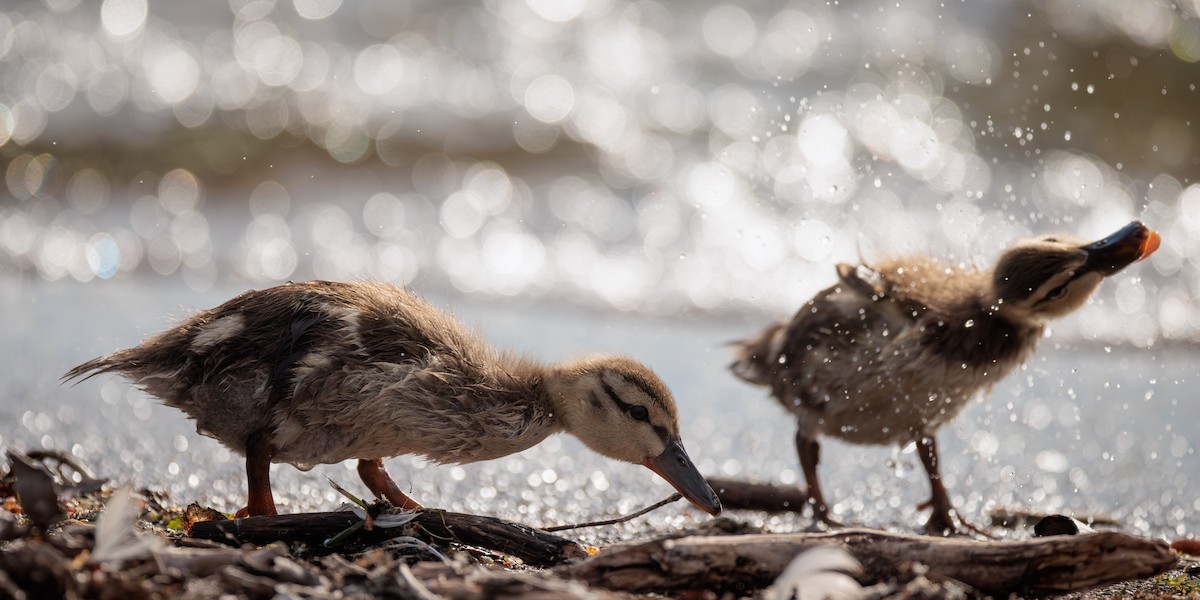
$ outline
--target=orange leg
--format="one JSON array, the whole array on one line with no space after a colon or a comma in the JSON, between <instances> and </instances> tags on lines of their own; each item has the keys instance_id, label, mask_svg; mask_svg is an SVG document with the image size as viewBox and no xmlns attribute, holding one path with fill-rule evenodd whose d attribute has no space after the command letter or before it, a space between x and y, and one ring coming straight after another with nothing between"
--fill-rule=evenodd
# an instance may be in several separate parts
<instances>
[{"instance_id":1,"label":"orange leg","mask_svg":"<svg viewBox=\"0 0 1200 600\"><path fill-rule=\"evenodd\" d=\"M362 480L377 498L385 498L392 504L400 509L409 510L423 508L420 504L413 500L400 489L385 469L382 459L360 459L358 463L358 471Z\"/></svg>"},{"instance_id":2,"label":"orange leg","mask_svg":"<svg viewBox=\"0 0 1200 600\"><path fill-rule=\"evenodd\" d=\"M920 458L927 472L931 486L931 498L920 506L932 508L932 513L925 526L926 533L943 535L947 532L952 532L956 530L953 516L953 508L946 489L941 479L939 461L935 439L931 436L920 439L917 446Z\"/></svg>"},{"instance_id":3,"label":"orange leg","mask_svg":"<svg viewBox=\"0 0 1200 600\"><path fill-rule=\"evenodd\" d=\"M963 520L953 507L941 477L938 453L935 438L930 436L918 440L917 447L919 456L928 474L931 486L931 499L919 505L919 509L932 508L932 513L924 527L925 533L931 535L943 535L959 533L959 527L989 538L994 537L986 531Z\"/></svg>"},{"instance_id":4,"label":"orange leg","mask_svg":"<svg viewBox=\"0 0 1200 600\"><path fill-rule=\"evenodd\" d=\"M272 515L277 514L270 485L270 467L274 452L274 448L267 436L261 432L257 432L248 439L246 447L246 465L248 485L248 501L247 506L237 512L234 518L240 518L249 516Z\"/></svg>"},{"instance_id":5,"label":"orange leg","mask_svg":"<svg viewBox=\"0 0 1200 600\"><path fill-rule=\"evenodd\" d=\"M819 460L819 442L814 438L807 437L798 432L795 438L796 445L802 469L808 488L808 501L812 508L814 519L825 524L836 527L843 526L830 516L828 506L823 496L817 473L817 467Z\"/></svg>"}]
</instances>

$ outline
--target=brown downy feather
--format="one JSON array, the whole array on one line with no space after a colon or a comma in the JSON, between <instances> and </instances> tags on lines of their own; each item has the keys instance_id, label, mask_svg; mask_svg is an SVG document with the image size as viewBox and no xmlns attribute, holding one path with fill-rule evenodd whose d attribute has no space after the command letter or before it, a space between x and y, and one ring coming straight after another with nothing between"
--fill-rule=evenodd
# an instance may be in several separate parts
<instances>
[{"instance_id":1,"label":"brown downy feather","mask_svg":"<svg viewBox=\"0 0 1200 600\"><path fill-rule=\"evenodd\" d=\"M111 353L88 361L73 368L61 377L62 381L77 384L102 374L120 372L129 367L136 368L137 363L136 356L136 348L130 348L116 351Z\"/></svg>"},{"instance_id":2,"label":"brown downy feather","mask_svg":"<svg viewBox=\"0 0 1200 600\"><path fill-rule=\"evenodd\" d=\"M776 323L769 326L758 335L752 338L730 342L729 344L734 347L735 361L729 366L736 376L750 383L761 385L769 385L774 371L773 361L778 357L778 334L782 332L784 323Z\"/></svg>"}]
</instances>

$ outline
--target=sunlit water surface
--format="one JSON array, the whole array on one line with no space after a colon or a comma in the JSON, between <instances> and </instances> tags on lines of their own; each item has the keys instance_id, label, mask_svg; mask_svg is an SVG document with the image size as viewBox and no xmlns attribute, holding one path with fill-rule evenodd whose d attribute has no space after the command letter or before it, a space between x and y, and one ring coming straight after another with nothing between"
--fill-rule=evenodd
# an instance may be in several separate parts
<instances>
[{"instance_id":1,"label":"sunlit water surface","mask_svg":"<svg viewBox=\"0 0 1200 600\"><path fill-rule=\"evenodd\" d=\"M626 311L788 311L828 282L830 263L918 250L964 262L987 262L1015 238L1059 230L1096 240L1137 217L1164 231L1162 248L1143 265L1103 288L1081 318L1061 325L1088 339L1147 346L1156 340L1195 340L1200 334L1200 184L1195 183L1195 70L1179 68L1200 58L1195 2L1174 7L1106 0L1068 9L1061 3L805 2L741 7L737 3L644 1L358 3L256 0L203 3L148 3L143 0L27 0L0 11L0 154L9 201L0 206L0 268L57 280L91 281L140 273L175 275L202 292L231 276L259 284L306 278L372 277L493 297L549 297Z\"/></svg>"},{"instance_id":2,"label":"sunlit water surface","mask_svg":"<svg viewBox=\"0 0 1200 600\"><path fill-rule=\"evenodd\" d=\"M1196 350L1059 344L1051 337L1025 369L1010 376L940 433L945 479L964 514L978 523L995 507L1112 515L1136 533L1173 536L1200 531L1200 501L1195 490L1198 415L1194 395ZM0 280L0 308L7 317L7 341L0 357L0 444L22 449L46 447L71 450L104 477L167 491L176 503L201 502L232 511L245 502L242 459L195 432L191 421L117 378L100 377L72 387L59 385L60 374L83 360L135 343L193 309L213 306L243 289L226 285L200 294L171 279L55 284L11 277ZM545 303L493 302L436 296L430 299L478 327L489 341L549 361L589 352L626 352L646 362L666 380L680 404L685 445L703 473L795 484L800 476L792 444L793 429L786 414L762 390L738 382L727 372L728 355L723 343L765 324L757 318L722 319L690 315L650 318ZM493 515L544 526L623 514L667 496L672 490L646 469L601 458L568 436L557 436L517 456L466 466L438 466L405 456L388 461L400 485L429 505ZM915 506L927 496L927 483L913 448L860 447L825 441L821 477L841 520L910 531L923 521ZM325 481L328 476L358 494L367 494L349 462L302 472L283 464L272 469L276 498L284 511L332 509L342 500ZM605 541L704 522L707 516L679 502L628 525L579 532L584 540ZM808 526L808 517L767 517L758 513L732 513L775 530L797 530Z\"/></svg>"}]
</instances>

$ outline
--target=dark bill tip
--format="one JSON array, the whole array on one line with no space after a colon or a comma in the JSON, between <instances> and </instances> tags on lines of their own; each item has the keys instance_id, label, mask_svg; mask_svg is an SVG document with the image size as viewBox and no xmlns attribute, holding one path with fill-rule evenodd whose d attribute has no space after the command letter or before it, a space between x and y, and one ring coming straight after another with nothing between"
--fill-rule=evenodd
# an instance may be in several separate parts
<instances>
[{"instance_id":1,"label":"dark bill tip","mask_svg":"<svg viewBox=\"0 0 1200 600\"><path fill-rule=\"evenodd\" d=\"M678 441L671 441L660 455L645 460L643 464L668 482L685 498L699 508L714 516L719 515L723 509L715 492L696 468Z\"/></svg>"},{"instance_id":2,"label":"dark bill tip","mask_svg":"<svg viewBox=\"0 0 1200 600\"><path fill-rule=\"evenodd\" d=\"M1088 253L1087 264L1089 268L1106 276L1117 272L1134 262L1145 258L1157 250L1161 242L1160 235L1137 220L1099 241L1081 247Z\"/></svg>"}]
</instances>

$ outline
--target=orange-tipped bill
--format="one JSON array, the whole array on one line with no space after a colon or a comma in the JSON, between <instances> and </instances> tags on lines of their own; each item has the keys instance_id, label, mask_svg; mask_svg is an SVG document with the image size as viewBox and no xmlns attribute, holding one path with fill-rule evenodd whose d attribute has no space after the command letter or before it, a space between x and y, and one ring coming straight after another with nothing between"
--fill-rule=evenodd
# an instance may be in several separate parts
<instances>
[{"instance_id":1,"label":"orange-tipped bill","mask_svg":"<svg viewBox=\"0 0 1200 600\"><path fill-rule=\"evenodd\" d=\"M670 483L682 496L699 508L714 516L719 515L723 509L715 492L696 468L678 441L671 441L660 455L645 460L642 464Z\"/></svg>"},{"instance_id":2,"label":"orange-tipped bill","mask_svg":"<svg viewBox=\"0 0 1200 600\"><path fill-rule=\"evenodd\" d=\"M1120 230L1098 241L1081 247L1088 253L1087 265L1091 271L1097 271L1106 276L1117 272L1134 262L1145 258L1157 250L1161 242L1159 234L1138 221L1134 221Z\"/></svg>"},{"instance_id":3,"label":"orange-tipped bill","mask_svg":"<svg viewBox=\"0 0 1200 600\"><path fill-rule=\"evenodd\" d=\"M1140 249L1141 255L1137 260L1143 260L1148 257L1158 249L1161 243L1161 236L1155 231L1147 228L1148 234L1143 241Z\"/></svg>"}]
</instances>

